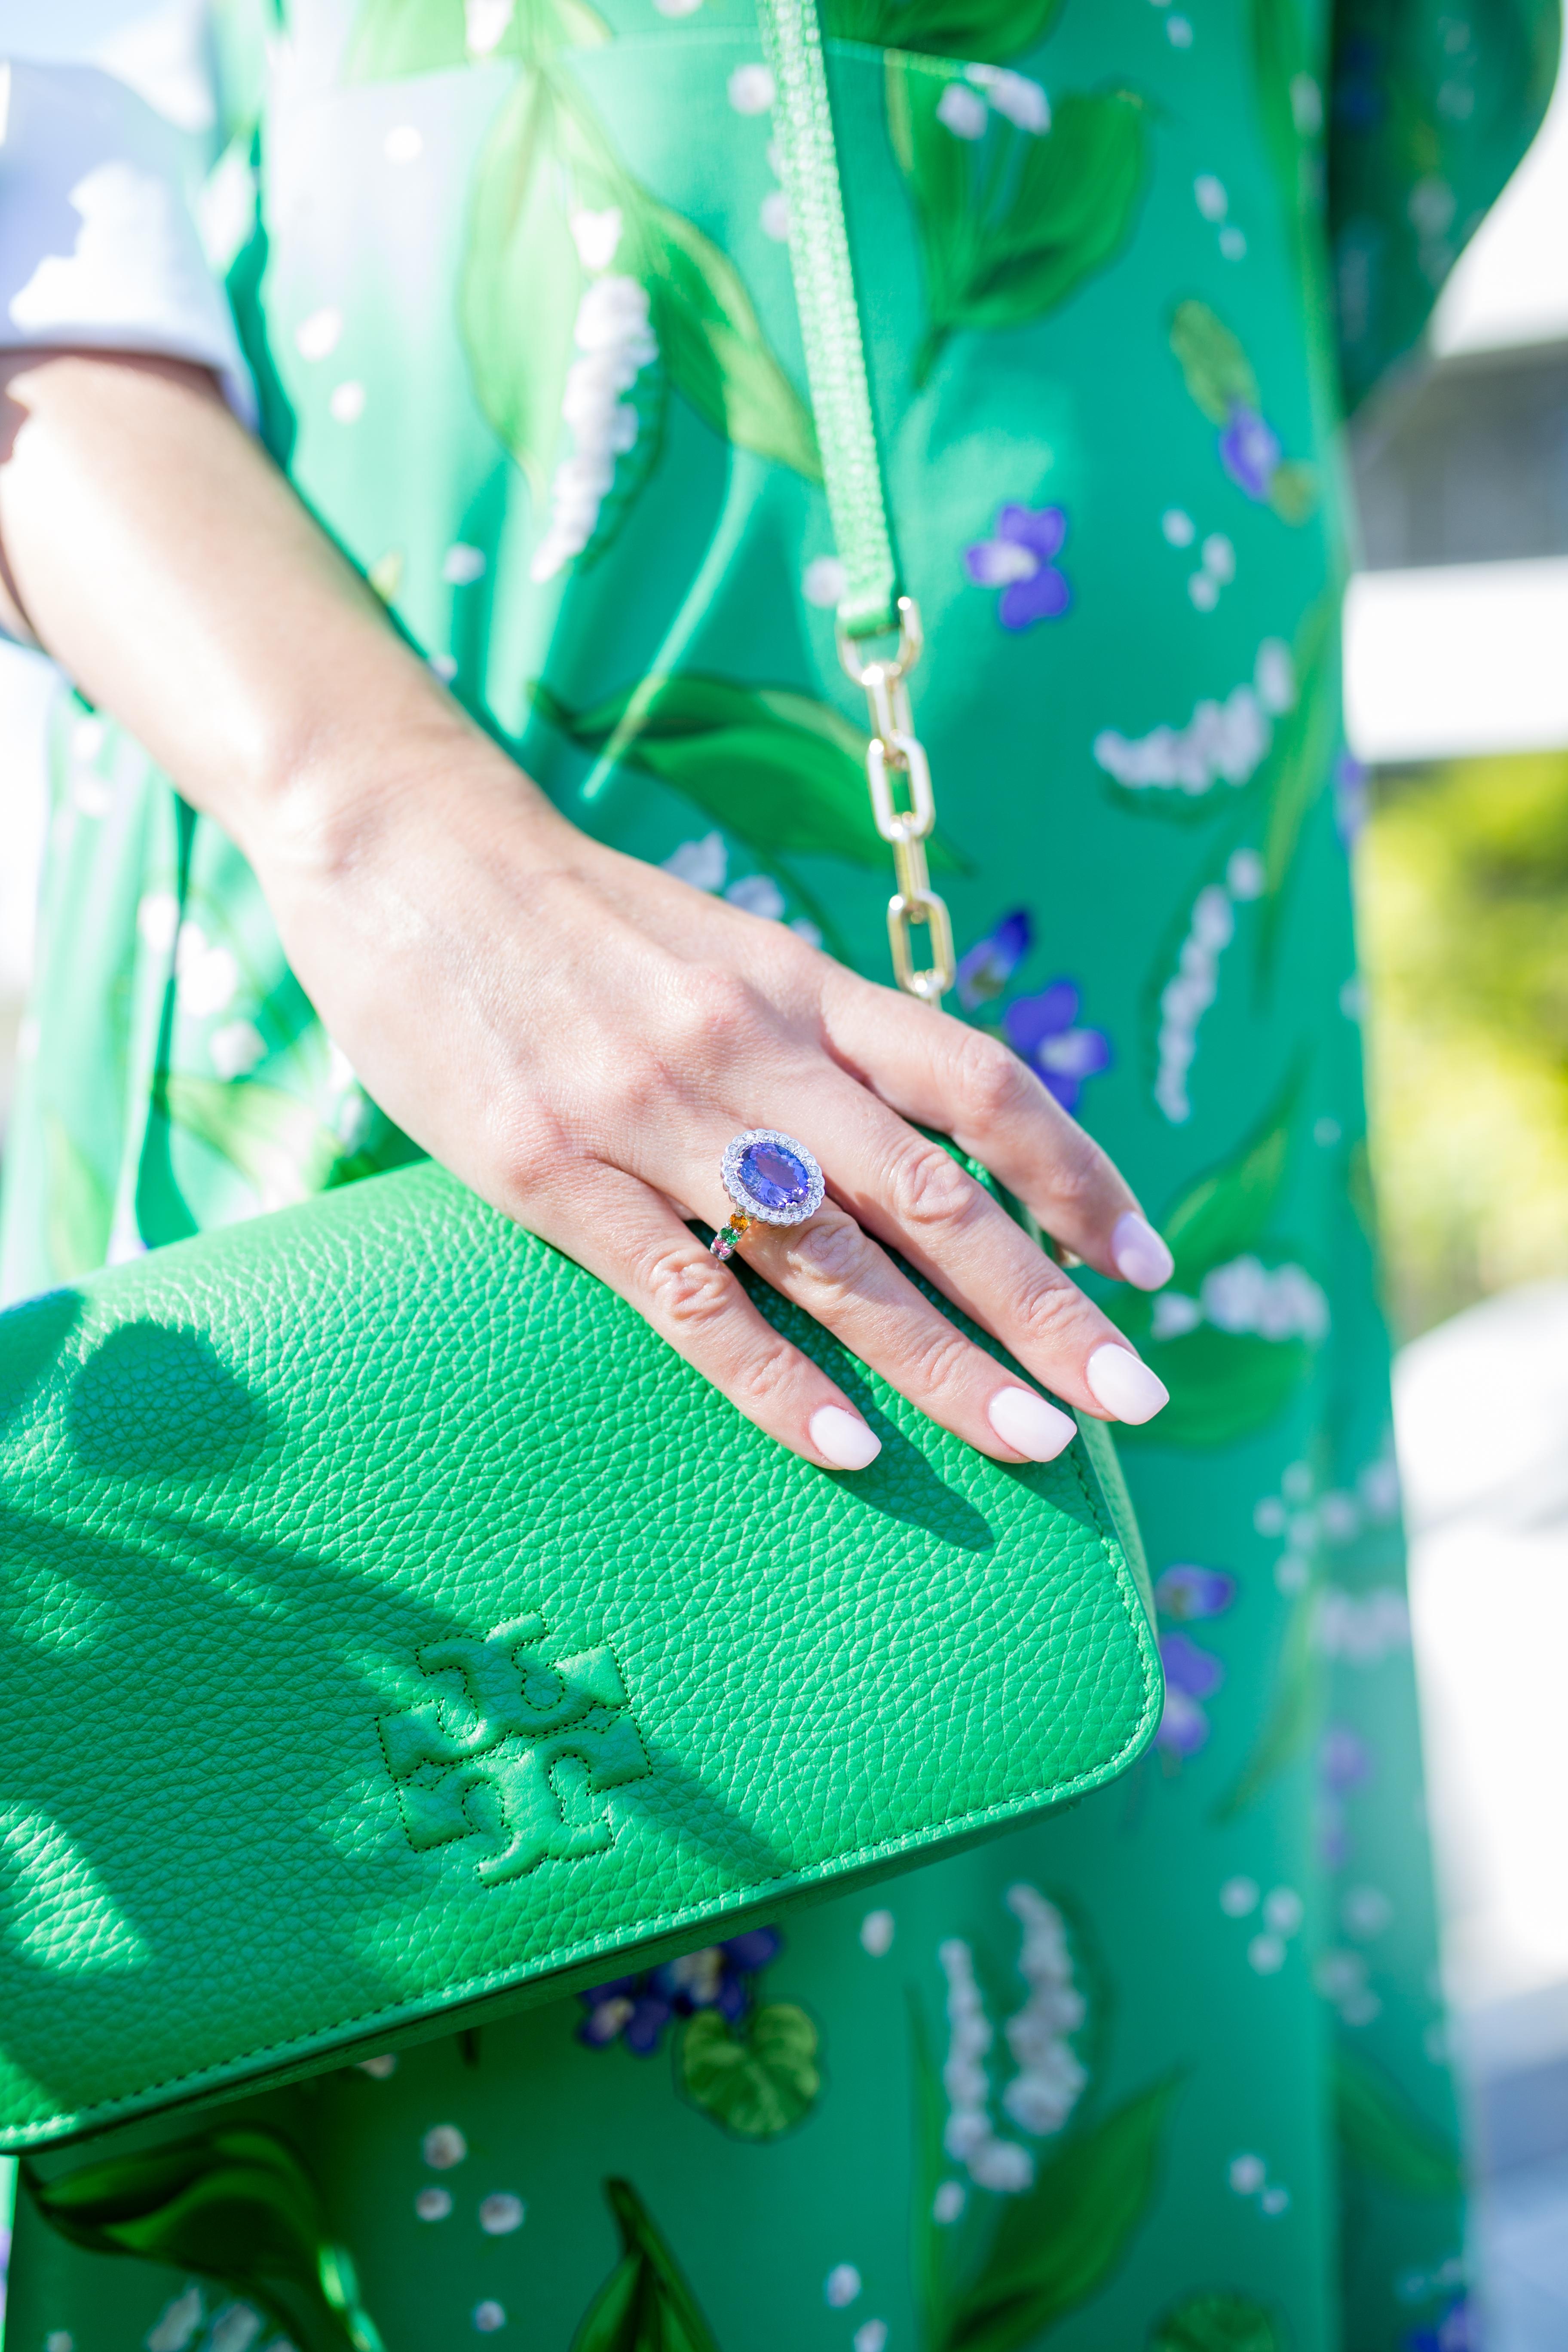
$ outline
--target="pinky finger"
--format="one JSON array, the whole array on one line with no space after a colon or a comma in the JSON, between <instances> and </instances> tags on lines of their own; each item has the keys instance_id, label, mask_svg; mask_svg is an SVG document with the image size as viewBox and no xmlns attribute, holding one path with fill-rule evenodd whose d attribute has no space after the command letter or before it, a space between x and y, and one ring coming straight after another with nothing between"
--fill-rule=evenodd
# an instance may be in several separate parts
<instances>
[{"instance_id":1,"label":"pinky finger","mask_svg":"<svg viewBox=\"0 0 1568 2352\"><path fill-rule=\"evenodd\" d=\"M655 1191L623 1171L600 1164L585 1220L531 1219L545 1236L624 1297L668 1343L759 1428L803 1458L838 1471L864 1469L880 1452L880 1441L825 1372L775 1331L726 1266L718 1262Z\"/></svg>"}]
</instances>

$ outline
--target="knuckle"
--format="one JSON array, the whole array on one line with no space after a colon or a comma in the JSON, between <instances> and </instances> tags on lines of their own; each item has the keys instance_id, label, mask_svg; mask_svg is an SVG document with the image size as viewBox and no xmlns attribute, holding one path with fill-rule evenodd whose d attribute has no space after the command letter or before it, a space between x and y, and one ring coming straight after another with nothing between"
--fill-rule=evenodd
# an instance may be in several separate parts
<instances>
[{"instance_id":1,"label":"knuckle","mask_svg":"<svg viewBox=\"0 0 1568 2352\"><path fill-rule=\"evenodd\" d=\"M1036 1081L1010 1047L976 1031L966 1031L956 1051L954 1078L957 1095L966 1123L983 1129L1005 1119L1035 1097Z\"/></svg>"},{"instance_id":2,"label":"knuckle","mask_svg":"<svg viewBox=\"0 0 1568 2352\"><path fill-rule=\"evenodd\" d=\"M795 1239L789 1252L792 1274L816 1293L837 1297L850 1292L865 1273L870 1249L859 1227L847 1216L820 1217Z\"/></svg>"},{"instance_id":3,"label":"knuckle","mask_svg":"<svg viewBox=\"0 0 1568 2352\"><path fill-rule=\"evenodd\" d=\"M971 1360L976 1352L965 1337L943 1318L934 1317L929 1326L921 1328L910 1353L910 1368L915 1381L929 1392L938 1395L953 1395L971 1370Z\"/></svg>"},{"instance_id":4,"label":"knuckle","mask_svg":"<svg viewBox=\"0 0 1568 2352\"><path fill-rule=\"evenodd\" d=\"M909 1233L952 1232L973 1217L984 1196L971 1178L942 1147L920 1142L905 1152L890 1172L889 1206L900 1225Z\"/></svg>"},{"instance_id":5,"label":"knuckle","mask_svg":"<svg viewBox=\"0 0 1568 2352\"><path fill-rule=\"evenodd\" d=\"M707 1252L700 1257L673 1239L652 1249L637 1273L654 1316L671 1330L689 1339L709 1333L723 1323L733 1302L732 1279Z\"/></svg>"},{"instance_id":6,"label":"knuckle","mask_svg":"<svg viewBox=\"0 0 1568 2352\"><path fill-rule=\"evenodd\" d=\"M1092 1220L1103 1203L1109 1179L1109 1162L1099 1150L1081 1130L1069 1131L1050 1171L1050 1186L1053 1202L1081 1227Z\"/></svg>"},{"instance_id":7,"label":"knuckle","mask_svg":"<svg viewBox=\"0 0 1568 2352\"><path fill-rule=\"evenodd\" d=\"M1072 1283L1063 1280L1035 1283L1016 1305L1028 1343L1049 1353L1063 1348L1094 1311L1084 1296Z\"/></svg>"},{"instance_id":8,"label":"knuckle","mask_svg":"<svg viewBox=\"0 0 1568 2352\"><path fill-rule=\"evenodd\" d=\"M713 967L698 967L685 974L678 1015L679 1042L683 1054L703 1056L710 1062L718 1062L731 1053L755 1017L751 990L736 975Z\"/></svg>"},{"instance_id":9,"label":"knuckle","mask_svg":"<svg viewBox=\"0 0 1568 2352\"><path fill-rule=\"evenodd\" d=\"M769 1406L776 1404L781 1391L800 1361L795 1352L788 1344L774 1335L755 1348L748 1348L725 1375L725 1391L741 1410L760 1417Z\"/></svg>"}]
</instances>

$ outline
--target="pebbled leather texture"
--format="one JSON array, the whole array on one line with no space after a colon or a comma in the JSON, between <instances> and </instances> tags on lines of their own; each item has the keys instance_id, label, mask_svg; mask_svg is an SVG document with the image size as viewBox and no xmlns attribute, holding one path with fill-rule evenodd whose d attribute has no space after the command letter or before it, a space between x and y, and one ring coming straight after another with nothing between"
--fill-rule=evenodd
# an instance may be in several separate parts
<instances>
[{"instance_id":1,"label":"pebbled leather texture","mask_svg":"<svg viewBox=\"0 0 1568 2352\"><path fill-rule=\"evenodd\" d=\"M1163 1696L1146 1583L1108 1439L1095 1425L1054 1465L1005 1469L937 1430L763 1284L758 1304L845 1385L885 1441L879 1462L853 1478L815 1471L753 1430L595 1278L427 1165L178 1245L0 1317L0 2147L16 2149L292 2074L621 1971L631 1950L677 1948L1077 1798L1127 1767L1154 1733Z\"/></svg>"}]
</instances>

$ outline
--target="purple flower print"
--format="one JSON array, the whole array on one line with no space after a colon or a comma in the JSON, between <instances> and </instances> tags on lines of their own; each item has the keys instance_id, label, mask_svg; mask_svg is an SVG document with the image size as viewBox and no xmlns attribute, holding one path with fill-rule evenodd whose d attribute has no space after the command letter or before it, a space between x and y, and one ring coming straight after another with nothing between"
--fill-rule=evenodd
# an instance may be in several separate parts
<instances>
[{"instance_id":1,"label":"purple flower print","mask_svg":"<svg viewBox=\"0 0 1568 2352\"><path fill-rule=\"evenodd\" d=\"M991 932L967 951L957 966L956 985L962 1006L969 1012L1000 995L1032 943L1033 929L1029 913L1021 908L1003 917Z\"/></svg>"},{"instance_id":2,"label":"purple flower print","mask_svg":"<svg viewBox=\"0 0 1568 2352\"><path fill-rule=\"evenodd\" d=\"M1086 1080L1110 1067L1113 1058L1109 1038L1100 1030L1077 1025L1080 992L1071 981L1060 977L1040 993L1016 1001L1004 1015L1004 1033L1015 1051L1037 1071L1054 1097L1069 1114L1075 1110Z\"/></svg>"},{"instance_id":3,"label":"purple flower print","mask_svg":"<svg viewBox=\"0 0 1568 2352\"><path fill-rule=\"evenodd\" d=\"M1009 503L999 509L993 538L968 545L963 555L969 579L978 586L1002 588L996 614L1003 628L1016 633L1066 613L1073 601L1070 584L1054 562L1066 538L1066 509L1053 505L1037 509Z\"/></svg>"},{"instance_id":4,"label":"purple flower print","mask_svg":"<svg viewBox=\"0 0 1568 2352\"><path fill-rule=\"evenodd\" d=\"M1237 1579L1222 1571L1191 1564L1178 1564L1163 1572L1155 1587L1155 1598L1161 1620L1190 1621L1221 1615L1231 1606L1237 1593Z\"/></svg>"},{"instance_id":5,"label":"purple flower print","mask_svg":"<svg viewBox=\"0 0 1568 2352\"><path fill-rule=\"evenodd\" d=\"M651 2056L659 2046L665 2030L672 2021L701 2009L716 2009L731 2026L739 2023L752 2004L754 1975L776 1958L784 1940L776 1929L763 1928L746 1932L669 1962L652 1971L607 1981L579 1995L585 2012L578 2027L578 2038L590 2047L605 2047L617 2039L636 2056Z\"/></svg>"},{"instance_id":6,"label":"purple flower print","mask_svg":"<svg viewBox=\"0 0 1568 2352\"><path fill-rule=\"evenodd\" d=\"M1227 421L1218 438L1218 452L1224 469L1247 496L1258 502L1266 502L1283 452L1279 437L1261 415L1239 402L1232 405Z\"/></svg>"},{"instance_id":7,"label":"purple flower print","mask_svg":"<svg viewBox=\"0 0 1568 2352\"><path fill-rule=\"evenodd\" d=\"M1169 1757L1180 1762L1205 1745L1211 1728L1202 1702L1213 1696L1223 1685L1226 1672L1222 1662L1177 1631L1162 1635L1159 1646L1166 1679L1166 1704L1156 1742Z\"/></svg>"},{"instance_id":8,"label":"purple flower print","mask_svg":"<svg viewBox=\"0 0 1568 2352\"><path fill-rule=\"evenodd\" d=\"M1347 850L1353 846L1364 825L1368 814L1369 770L1347 750L1342 752L1333 770L1333 795L1336 828L1342 845Z\"/></svg>"},{"instance_id":9,"label":"purple flower print","mask_svg":"<svg viewBox=\"0 0 1568 2352\"><path fill-rule=\"evenodd\" d=\"M1468 2295L1461 2294L1450 2304L1435 2325L1420 2328L1406 2338L1407 2352L1479 2352L1479 2341L1476 2326L1477 2315Z\"/></svg>"}]
</instances>

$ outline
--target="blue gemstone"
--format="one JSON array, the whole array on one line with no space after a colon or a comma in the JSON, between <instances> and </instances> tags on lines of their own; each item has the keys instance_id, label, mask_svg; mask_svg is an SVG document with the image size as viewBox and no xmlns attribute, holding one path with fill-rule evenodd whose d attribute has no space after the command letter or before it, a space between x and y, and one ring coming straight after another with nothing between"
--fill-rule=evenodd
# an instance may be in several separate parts
<instances>
[{"instance_id":1,"label":"blue gemstone","mask_svg":"<svg viewBox=\"0 0 1568 2352\"><path fill-rule=\"evenodd\" d=\"M748 1146L738 1163L741 1184L764 1209L777 1211L801 1206L808 1199L812 1182L808 1169L795 1153L773 1142L760 1142Z\"/></svg>"}]
</instances>

